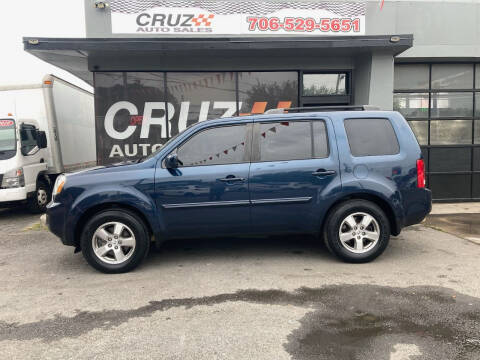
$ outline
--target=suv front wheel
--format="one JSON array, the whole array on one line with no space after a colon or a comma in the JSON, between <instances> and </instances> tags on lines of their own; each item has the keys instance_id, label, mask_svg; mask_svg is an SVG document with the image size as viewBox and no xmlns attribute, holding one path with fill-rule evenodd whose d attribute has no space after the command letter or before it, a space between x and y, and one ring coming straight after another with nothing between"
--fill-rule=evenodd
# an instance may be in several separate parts
<instances>
[{"instance_id":1,"label":"suv front wheel","mask_svg":"<svg viewBox=\"0 0 480 360\"><path fill-rule=\"evenodd\" d=\"M368 262L374 259L383 253L388 244L390 236L390 226L389 221L382 209L374 203L364 200L350 200L339 205L329 214L324 227L324 240L327 247L331 252L343 260L348 262L359 263Z\"/></svg>"},{"instance_id":2,"label":"suv front wheel","mask_svg":"<svg viewBox=\"0 0 480 360\"><path fill-rule=\"evenodd\" d=\"M93 216L86 224L83 230L81 241L81 246L83 255L89 264L98 270L107 273L121 273L129 271L138 266L143 259L147 256L149 250L150 240L149 233L142 220L132 213L122 209L123 210L109 210L101 212Z\"/></svg>"}]
</instances>

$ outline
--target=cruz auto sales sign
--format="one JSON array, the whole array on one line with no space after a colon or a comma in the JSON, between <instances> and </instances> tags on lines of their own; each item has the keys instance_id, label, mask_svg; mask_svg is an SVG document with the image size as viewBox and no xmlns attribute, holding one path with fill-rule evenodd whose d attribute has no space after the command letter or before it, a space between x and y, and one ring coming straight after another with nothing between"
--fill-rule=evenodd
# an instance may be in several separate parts
<instances>
[{"instance_id":1,"label":"cruz auto sales sign","mask_svg":"<svg viewBox=\"0 0 480 360\"><path fill-rule=\"evenodd\" d=\"M195 35L289 35L365 35L365 2L307 2L291 1L287 2L271 1L213 1L209 0L201 1L163 1L159 0L145 1L112 0L110 4L111 10L112 33L120 34Z\"/></svg>"}]
</instances>

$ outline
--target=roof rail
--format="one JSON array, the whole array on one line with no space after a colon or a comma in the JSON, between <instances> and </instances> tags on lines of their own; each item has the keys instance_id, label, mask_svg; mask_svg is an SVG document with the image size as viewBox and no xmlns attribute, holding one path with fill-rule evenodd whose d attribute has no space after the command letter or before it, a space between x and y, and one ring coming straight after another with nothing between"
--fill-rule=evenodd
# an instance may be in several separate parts
<instances>
[{"instance_id":1,"label":"roof rail","mask_svg":"<svg viewBox=\"0 0 480 360\"><path fill-rule=\"evenodd\" d=\"M370 105L340 105L336 106L319 106L305 107L283 108L279 108L267 110L264 114L280 114L292 112L315 111L343 111L347 110L352 111L369 111L380 110L380 108L376 106Z\"/></svg>"}]
</instances>

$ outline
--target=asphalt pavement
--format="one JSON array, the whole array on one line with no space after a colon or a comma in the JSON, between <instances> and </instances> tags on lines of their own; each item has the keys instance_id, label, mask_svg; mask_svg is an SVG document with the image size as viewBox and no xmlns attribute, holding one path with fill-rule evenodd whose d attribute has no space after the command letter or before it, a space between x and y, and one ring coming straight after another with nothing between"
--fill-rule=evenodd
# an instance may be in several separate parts
<instances>
[{"instance_id":1,"label":"asphalt pavement","mask_svg":"<svg viewBox=\"0 0 480 360\"><path fill-rule=\"evenodd\" d=\"M0 359L47 358L159 359L480 359L480 245L449 233L420 225L411 227L392 239L385 253L372 263L357 265L343 263L331 256L316 239L304 237L279 237L264 239L222 239L177 241L165 244L160 251L153 251L139 268L129 274L109 275L98 273L87 265L81 254L73 254L73 248L62 246L58 239L40 226L39 217L20 209L0 211Z\"/></svg>"}]
</instances>

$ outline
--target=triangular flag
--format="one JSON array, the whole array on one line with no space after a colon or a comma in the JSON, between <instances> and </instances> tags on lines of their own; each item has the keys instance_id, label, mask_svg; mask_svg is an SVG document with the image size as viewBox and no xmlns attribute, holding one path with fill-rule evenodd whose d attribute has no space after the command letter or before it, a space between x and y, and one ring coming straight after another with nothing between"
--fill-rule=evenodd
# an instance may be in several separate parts
<instances>
[{"instance_id":1,"label":"triangular flag","mask_svg":"<svg viewBox=\"0 0 480 360\"><path fill-rule=\"evenodd\" d=\"M218 153L215 155L218 157L221 155Z\"/></svg>"},{"instance_id":2,"label":"triangular flag","mask_svg":"<svg viewBox=\"0 0 480 360\"><path fill-rule=\"evenodd\" d=\"M266 137L266 133L264 131L261 135L263 135L261 136L265 138Z\"/></svg>"},{"instance_id":3,"label":"triangular flag","mask_svg":"<svg viewBox=\"0 0 480 360\"><path fill-rule=\"evenodd\" d=\"M276 127L273 127L268 130L275 133L276 133Z\"/></svg>"},{"instance_id":4,"label":"triangular flag","mask_svg":"<svg viewBox=\"0 0 480 360\"><path fill-rule=\"evenodd\" d=\"M228 150L226 150L222 152L226 153L224 154L228 154Z\"/></svg>"},{"instance_id":5,"label":"triangular flag","mask_svg":"<svg viewBox=\"0 0 480 360\"><path fill-rule=\"evenodd\" d=\"M233 151L236 151L237 145L232 147Z\"/></svg>"},{"instance_id":6,"label":"triangular flag","mask_svg":"<svg viewBox=\"0 0 480 360\"><path fill-rule=\"evenodd\" d=\"M246 144L243 142L240 144L243 146Z\"/></svg>"},{"instance_id":7,"label":"triangular flag","mask_svg":"<svg viewBox=\"0 0 480 360\"><path fill-rule=\"evenodd\" d=\"M211 156L210 155L209 160L212 160L214 158Z\"/></svg>"}]
</instances>

